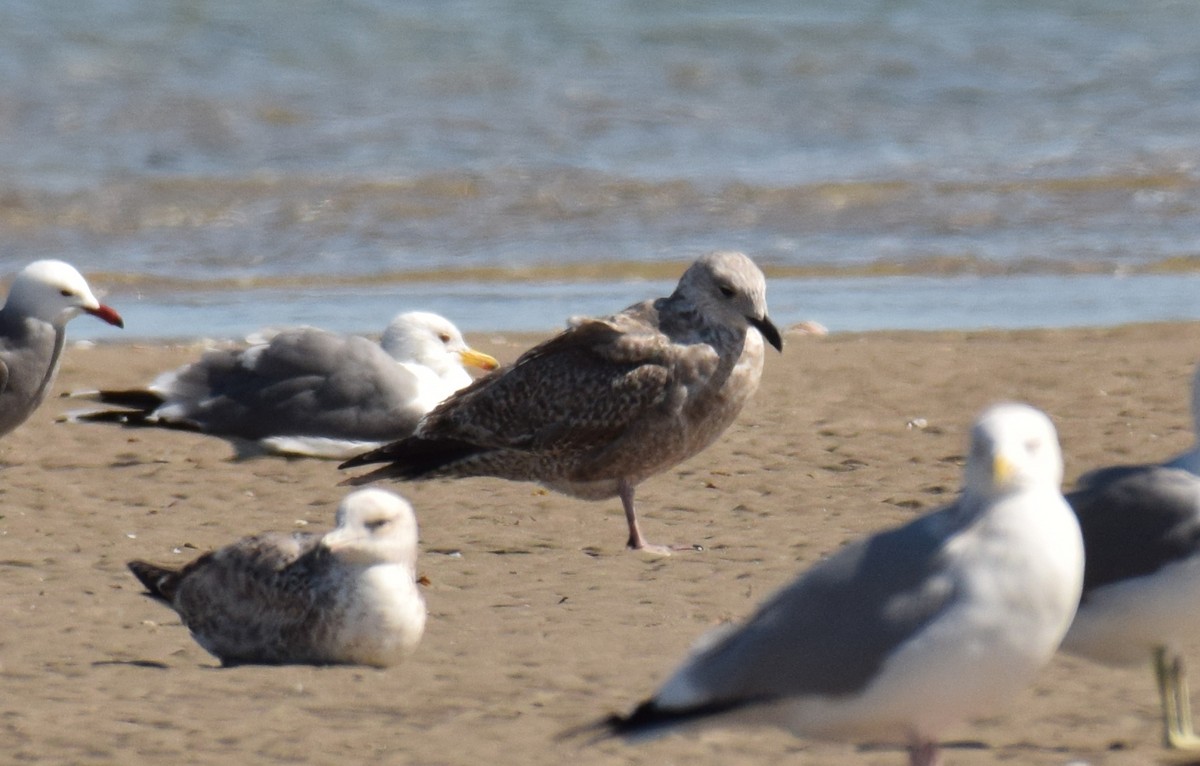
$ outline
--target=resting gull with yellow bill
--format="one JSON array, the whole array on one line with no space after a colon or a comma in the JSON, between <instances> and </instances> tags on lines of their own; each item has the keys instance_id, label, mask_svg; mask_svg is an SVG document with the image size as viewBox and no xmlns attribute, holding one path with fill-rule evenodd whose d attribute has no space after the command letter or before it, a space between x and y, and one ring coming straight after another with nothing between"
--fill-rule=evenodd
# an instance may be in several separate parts
<instances>
[{"instance_id":1,"label":"resting gull with yellow bill","mask_svg":"<svg viewBox=\"0 0 1200 766\"><path fill-rule=\"evenodd\" d=\"M245 349L210 351L193 363L162 375L147 388L77 393L121 408L73 415L80 422L114 422L133 427L159 427L196 431L231 438L240 449L246 441L275 454L345 459L412 433L421 417L449 395L472 382L463 364L490 370L498 366L495 359L468 347L458 329L446 318L426 312L407 312L394 317L379 341L312 328L288 329Z\"/></svg>"}]
</instances>

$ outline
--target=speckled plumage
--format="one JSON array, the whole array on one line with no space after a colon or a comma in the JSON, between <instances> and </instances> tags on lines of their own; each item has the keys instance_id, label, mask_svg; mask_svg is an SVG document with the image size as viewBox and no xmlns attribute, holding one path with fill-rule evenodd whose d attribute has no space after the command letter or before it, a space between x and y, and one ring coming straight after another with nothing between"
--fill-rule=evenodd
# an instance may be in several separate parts
<instances>
[{"instance_id":1,"label":"speckled plumage","mask_svg":"<svg viewBox=\"0 0 1200 766\"><path fill-rule=\"evenodd\" d=\"M200 645L227 665L247 663L279 664L283 663L392 665L414 649L423 632L426 608L415 581L417 523L408 503L385 490L369 489L349 494L338 508L337 528L323 535L305 532L257 534L199 557L179 570L133 560L128 566L153 596L175 610Z\"/></svg>"},{"instance_id":2,"label":"speckled plumage","mask_svg":"<svg viewBox=\"0 0 1200 766\"><path fill-rule=\"evenodd\" d=\"M672 296L636 304L611 317L574 319L567 330L525 353L516 363L463 389L426 416L414 436L347 462L344 467L387 461L390 465L351 481L358 484L384 478L410 479L443 476L491 476L537 482L567 494L591 500L622 495L630 528L630 548L649 547L640 536L632 506L633 489L639 482L696 454L713 442L734 420L757 388L763 365L763 335L779 349L783 342L767 316L764 276L743 253L720 252L700 258L686 271Z\"/></svg>"}]
</instances>

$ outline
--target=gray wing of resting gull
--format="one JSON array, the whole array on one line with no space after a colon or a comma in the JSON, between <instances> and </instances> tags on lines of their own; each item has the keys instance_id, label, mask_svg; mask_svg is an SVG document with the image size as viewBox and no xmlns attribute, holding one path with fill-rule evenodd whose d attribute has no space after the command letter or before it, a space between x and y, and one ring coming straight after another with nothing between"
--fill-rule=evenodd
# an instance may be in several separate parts
<instances>
[{"instance_id":1,"label":"gray wing of resting gull","mask_svg":"<svg viewBox=\"0 0 1200 766\"><path fill-rule=\"evenodd\" d=\"M1066 495L1080 522L1087 554L1084 590L1078 614L1062 646L1067 651L1105 664L1126 665L1152 658L1159 695L1165 746L1181 749L1200 750L1200 739L1194 733L1183 650L1200 632L1200 614L1195 597L1200 591L1200 478L1195 474L1199 458L1195 448L1162 465L1118 466L1097 470L1080 478L1077 489Z\"/></svg>"},{"instance_id":2,"label":"gray wing of resting gull","mask_svg":"<svg viewBox=\"0 0 1200 766\"><path fill-rule=\"evenodd\" d=\"M1004 404L988 409L975 423L963 494L955 504L896 528L848 545L781 590L742 626L723 629L706 638L654 696L626 716L613 716L598 725L609 734L637 740L684 728L725 723L768 723L807 737L899 743L908 747L911 764L937 763L939 735L965 719L988 714L1022 690L1053 655L1072 618L1081 590L1084 551L1078 525L1059 491L1062 463L1054 428L1043 414L1025 405Z\"/></svg>"},{"instance_id":3,"label":"gray wing of resting gull","mask_svg":"<svg viewBox=\"0 0 1200 766\"><path fill-rule=\"evenodd\" d=\"M0 435L10 432L26 420L44 400L57 374L65 339L65 325L81 313L88 313L112 325L123 327L123 321L117 312L96 299L86 281L75 268L64 262L55 260L40 260L29 264L15 276L0 316Z\"/></svg>"},{"instance_id":4,"label":"gray wing of resting gull","mask_svg":"<svg viewBox=\"0 0 1200 766\"><path fill-rule=\"evenodd\" d=\"M409 503L385 490L369 489L352 492L339 505L336 528L323 535L308 533L269 533L246 538L204 555L178 570L135 560L127 564L152 597L175 610L198 643L225 664L360 664L384 667L396 663L414 650L423 632L427 611L414 576L417 556L417 524Z\"/></svg>"},{"instance_id":5,"label":"gray wing of resting gull","mask_svg":"<svg viewBox=\"0 0 1200 766\"><path fill-rule=\"evenodd\" d=\"M720 251L698 259L685 272L671 296L641 303L609 317L572 319L569 329L526 352L513 366L483 378L446 400L423 420L415 435L343 463L343 468L375 463L389 464L348 483L359 484L381 479L486 476L537 482L566 494L591 500L620 496L625 510L631 548L668 552L668 547L648 544L640 533L633 502L635 485L705 449L731 424L757 388L763 365L763 338L778 350L783 346L779 331L767 316L764 275L745 254Z\"/></svg>"},{"instance_id":6,"label":"gray wing of resting gull","mask_svg":"<svg viewBox=\"0 0 1200 766\"><path fill-rule=\"evenodd\" d=\"M74 420L190 430L254 442L269 452L343 459L412 433L422 416L450 394L472 381L463 364L491 370L498 365L494 358L469 348L457 328L443 317L424 312L407 312L392 319L380 342L311 328L287 330L246 349L209 351L198 361L161 376L148 389L102 391L86 395L122 409L76 414Z\"/></svg>"}]
</instances>

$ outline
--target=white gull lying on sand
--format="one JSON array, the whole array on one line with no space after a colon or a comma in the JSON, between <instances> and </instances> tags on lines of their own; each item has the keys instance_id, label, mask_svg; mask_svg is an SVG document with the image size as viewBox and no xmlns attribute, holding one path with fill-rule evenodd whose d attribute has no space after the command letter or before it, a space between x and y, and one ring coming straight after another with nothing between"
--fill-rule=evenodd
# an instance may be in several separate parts
<instances>
[{"instance_id":1,"label":"white gull lying on sand","mask_svg":"<svg viewBox=\"0 0 1200 766\"><path fill-rule=\"evenodd\" d=\"M490 370L498 366L495 359L468 347L457 327L441 316L425 312L407 312L394 317L378 343L361 337L308 328L286 330L246 349L210 351L195 362L160 376L149 388L78 393L122 409L75 414L73 420L192 430L257 444L270 453L344 459L412 433L421 417L449 395L472 381L463 364Z\"/></svg>"}]
</instances>

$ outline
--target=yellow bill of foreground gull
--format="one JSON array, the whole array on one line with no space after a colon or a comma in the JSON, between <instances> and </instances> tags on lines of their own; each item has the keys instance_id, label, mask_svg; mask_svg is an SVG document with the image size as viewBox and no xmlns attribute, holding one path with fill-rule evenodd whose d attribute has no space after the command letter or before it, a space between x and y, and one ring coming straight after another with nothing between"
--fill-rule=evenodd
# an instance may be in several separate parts
<instances>
[{"instance_id":1,"label":"yellow bill of foreground gull","mask_svg":"<svg viewBox=\"0 0 1200 766\"><path fill-rule=\"evenodd\" d=\"M1082 477L1067 498L1077 515L1085 541L1086 563L1083 595L1077 616L1063 644L1064 650L1109 665L1126 665L1151 660L1159 692L1164 742L1168 748L1200 750L1200 740L1194 732L1186 672L1182 650L1200 635L1200 475L1200 449L1194 448L1163 464L1117 466L1096 470ZM1200 369L1193 383L1193 413L1200 433Z\"/></svg>"},{"instance_id":2,"label":"yellow bill of foreground gull","mask_svg":"<svg viewBox=\"0 0 1200 766\"><path fill-rule=\"evenodd\" d=\"M114 422L133 427L158 427L196 431L231 438L240 451L248 443L274 454L344 459L411 434L422 417L446 397L472 382L464 364L491 371L499 365L494 358L468 347L459 330L446 318L427 312L405 312L392 319L378 344L365 338L312 328L288 329L245 349L211 351L195 362L162 375L147 388L76 393L122 409L73 414L72 419L83 422Z\"/></svg>"},{"instance_id":3,"label":"yellow bill of foreground gull","mask_svg":"<svg viewBox=\"0 0 1200 766\"><path fill-rule=\"evenodd\" d=\"M72 265L56 260L40 260L29 264L15 276L0 315L0 435L7 434L26 420L45 399L57 374L65 339L65 325L81 313L88 313L114 326L123 327L123 320L116 311L97 300L83 276Z\"/></svg>"},{"instance_id":4,"label":"yellow bill of foreground gull","mask_svg":"<svg viewBox=\"0 0 1200 766\"><path fill-rule=\"evenodd\" d=\"M667 553L671 548L646 542L640 530L634 506L635 485L691 457L710 445L735 419L758 386L763 366L763 339L781 350L781 334L768 317L763 274L748 256L735 252L718 252L701 257L686 270L671 296L636 304L610 317L572 319L569 329L526 352L512 366L482 378L449 398L423 419L415 435L345 462L343 468L376 463L388 464L348 483L360 484L382 479L487 476L537 482L568 495L593 500L621 497L628 527L628 548Z\"/></svg>"},{"instance_id":5,"label":"yellow bill of foreground gull","mask_svg":"<svg viewBox=\"0 0 1200 766\"><path fill-rule=\"evenodd\" d=\"M418 533L415 516L407 501L383 489L366 489L347 494L337 509L336 528L327 533L266 533L246 538L201 556L179 570L134 560L127 565L152 596L176 611L197 642L226 666L242 664L358 664L385 667L395 664L415 649L425 628L426 608L415 578Z\"/></svg>"},{"instance_id":6,"label":"yellow bill of foreground gull","mask_svg":"<svg viewBox=\"0 0 1200 766\"><path fill-rule=\"evenodd\" d=\"M1079 528L1060 491L1062 461L1053 424L1041 412L1022 404L999 404L985 411L974 424L962 495L954 504L897 528L854 542L816 565L773 596L743 626L719 630L705 640L654 696L626 716L614 716L598 725L608 734L637 740L677 729L722 724L770 724L804 737L899 744L908 748L911 764L923 766L940 763L939 736L962 721L990 713L1024 688L1055 652L1073 616L1082 587L1083 549Z\"/></svg>"}]
</instances>

